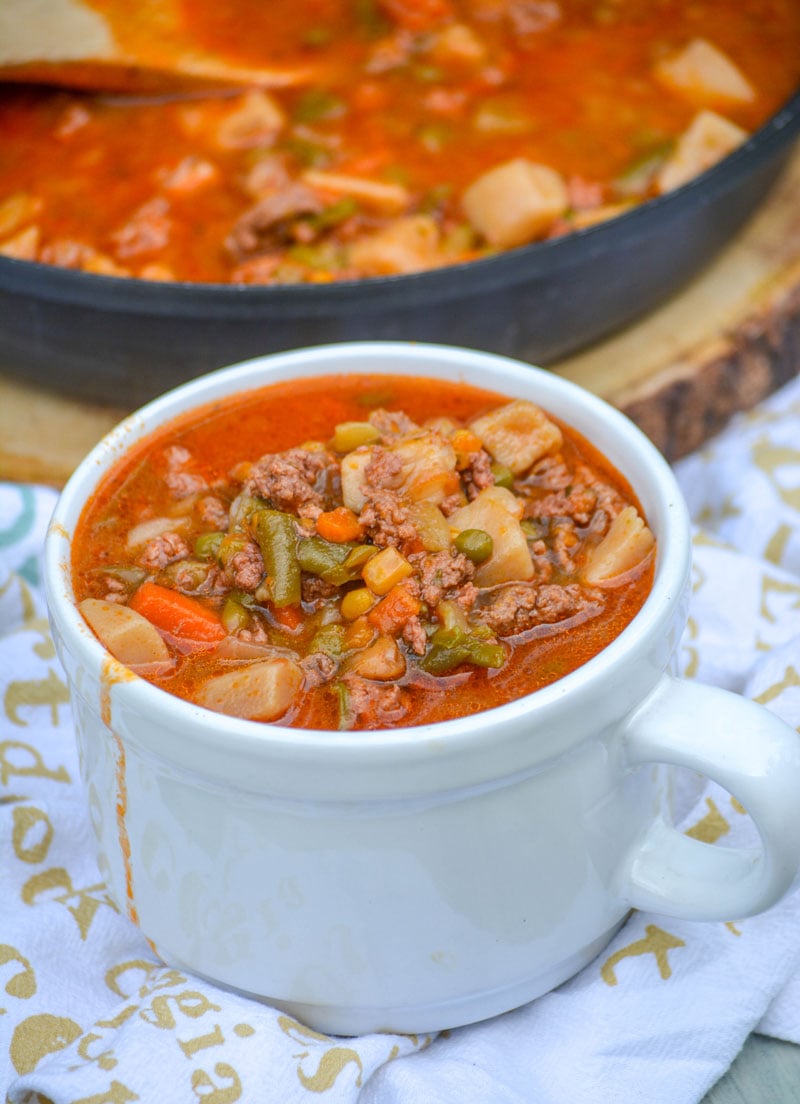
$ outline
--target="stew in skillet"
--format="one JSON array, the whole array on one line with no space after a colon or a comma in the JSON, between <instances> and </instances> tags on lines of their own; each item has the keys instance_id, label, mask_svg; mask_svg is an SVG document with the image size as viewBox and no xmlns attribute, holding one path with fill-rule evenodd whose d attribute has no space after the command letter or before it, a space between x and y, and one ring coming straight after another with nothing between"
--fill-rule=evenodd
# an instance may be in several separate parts
<instances>
[{"instance_id":1,"label":"stew in skillet","mask_svg":"<svg viewBox=\"0 0 800 1104\"><path fill-rule=\"evenodd\" d=\"M653 575L654 539L626 480L582 437L528 401L510 399L461 384L385 376L347 376L282 383L193 412L134 447L112 470L80 519L73 546L73 585L83 616L111 653L157 686L218 712L309 728L382 728L449 719L499 705L551 683L597 654L628 624L648 595Z\"/></svg>"},{"instance_id":2,"label":"stew in skillet","mask_svg":"<svg viewBox=\"0 0 800 1104\"><path fill-rule=\"evenodd\" d=\"M462 262L590 225L688 181L734 149L784 102L800 82L800 5L788 0L489 0L272 0L264 4L186 0L187 24L199 45L243 62L304 66L314 79L301 87L189 98L136 99L7 87L0 98L0 254L113 276L226 283L310 283L402 274Z\"/></svg>"}]
</instances>

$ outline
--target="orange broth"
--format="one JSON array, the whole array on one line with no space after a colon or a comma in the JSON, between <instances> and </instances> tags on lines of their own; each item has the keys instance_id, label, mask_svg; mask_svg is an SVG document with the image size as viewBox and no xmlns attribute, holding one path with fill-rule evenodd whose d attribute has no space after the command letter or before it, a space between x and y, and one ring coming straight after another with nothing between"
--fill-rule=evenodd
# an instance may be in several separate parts
<instances>
[{"instance_id":1,"label":"orange broth","mask_svg":"<svg viewBox=\"0 0 800 1104\"><path fill-rule=\"evenodd\" d=\"M279 453L305 441L328 442L337 424L362 420L373 409L402 410L417 422L444 416L463 423L508 400L492 392L450 382L370 375L329 377L281 383L208 405L181 417L135 445L116 463L84 510L73 541L72 568L76 600L102 595L102 571L112 565L136 562L125 542L132 525L176 508L163 482L165 449L179 446L191 454L185 469L213 487L229 481L231 469L269 453ZM603 589L603 612L571 627L549 625L510 641L508 661L499 669L490 670L464 665L445 677L416 677L410 668L399 681L410 704L397 726L445 720L497 706L548 685L591 659L621 632L642 606L653 582L653 556L618 585ZM564 439L560 455L568 466L584 465L624 503L637 503L629 484L587 440L559 422ZM340 727L339 701L330 684L304 689L282 723L299 727L329 729ZM221 667L211 650L177 657L174 667L163 675L143 672L157 687L191 700L198 684ZM303 603L298 627L281 628L281 622L269 621L272 642L301 652L310 635L311 607ZM352 727L379 727L369 723Z\"/></svg>"}]
</instances>

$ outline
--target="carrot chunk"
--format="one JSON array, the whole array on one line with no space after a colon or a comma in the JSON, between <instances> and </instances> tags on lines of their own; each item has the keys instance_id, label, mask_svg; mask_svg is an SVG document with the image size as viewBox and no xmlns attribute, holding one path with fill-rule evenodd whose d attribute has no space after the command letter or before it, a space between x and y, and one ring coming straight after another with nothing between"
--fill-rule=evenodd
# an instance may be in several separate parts
<instances>
[{"instance_id":1,"label":"carrot chunk","mask_svg":"<svg viewBox=\"0 0 800 1104\"><path fill-rule=\"evenodd\" d=\"M224 639L226 632L217 614L196 600L171 589L146 581L138 589L128 604L130 608L141 614L157 628L164 632L177 637L202 642L213 642Z\"/></svg>"},{"instance_id":2,"label":"carrot chunk","mask_svg":"<svg viewBox=\"0 0 800 1104\"><path fill-rule=\"evenodd\" d=\"M339 543L358 540L361 535L361 527L357 516L353 510L343 506L320 514L316 520L316 527L319 535L330 542Z\"/></svg>"},{"instance_id":3,"label":"carrot chunk","mask_svg":"<svg viewBox=\"0 0 800 1104\"><path fill-rule=\"evenodd\" d=\"M382 600L367 613L367 620L382 633L390 634L399 631L410 618L418 614L421 608L421 602L411 594L405 586L397 584Z\"/></svg>"}]
</instances>

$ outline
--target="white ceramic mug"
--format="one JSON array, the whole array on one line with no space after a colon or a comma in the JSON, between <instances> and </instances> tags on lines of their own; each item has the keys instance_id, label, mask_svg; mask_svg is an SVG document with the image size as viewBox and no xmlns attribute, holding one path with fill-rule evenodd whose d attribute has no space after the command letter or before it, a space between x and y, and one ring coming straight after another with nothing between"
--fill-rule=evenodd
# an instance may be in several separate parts
<instances>
[{"instance_id":1,"label":"white ceramic mug","mask_svg":"<svg viewBox=\"0 0 800 1104\"><path fill-rule=\"evenodd\" d=\"M376 1030L423 1032L484 1019L533 999L581 969L605 946L632 907L693 919L734 919L766 909L788 890L800 861L800 737L764 708L730 693L676 679L669 673L685 622L689 592L690 540L686 508L668 465L638 429L609 405L557 376L501 357L453 348L402 343L357 343L300 350L248 362L193 381L154 401L117 427L77 469L59 500L46 544L46 581L53 631L68 679L103 874L114 897L167 961L280 1006L319 1030L347 1034ZM508 705L436 725L367 732L306 731L222 717L167 694L134 676L104 651L75 608L70 579L70 540L81 510L102 476L128 446L175 416L220 397L292 377L377 372L466 381L514 397L530 398L589 438L631 482L659 542L653 591L632 623L602 653L556 683ZM702 772L730 791L749 810L762 840L759 852L713 847L681 834L668 821L667 796L672 764Z\"/></svg>"}]
</instances>

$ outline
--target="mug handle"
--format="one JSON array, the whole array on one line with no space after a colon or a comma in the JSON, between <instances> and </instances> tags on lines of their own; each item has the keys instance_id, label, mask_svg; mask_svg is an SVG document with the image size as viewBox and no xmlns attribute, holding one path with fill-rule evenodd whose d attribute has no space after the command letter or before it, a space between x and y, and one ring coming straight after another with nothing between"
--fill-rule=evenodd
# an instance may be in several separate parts
<instances>
[{"instance_id":1,"label":"mug handle","mask_svg":"<svg viewBox=\"0 0 800 1104\"><path fill-rule=\"evenodd\" d=\"M765 707L729 691L664 675L648 699L631 715L623 737L625 758L631 767L664 762L697 771L718 783L740 802L751 817L761 837L761 849L719 847L698 841L657 819L629 855L621 892L631 907L685 919L733 921L766 910L789 890L800 865L800 735Z\"/></svg>"}]
</instances>

